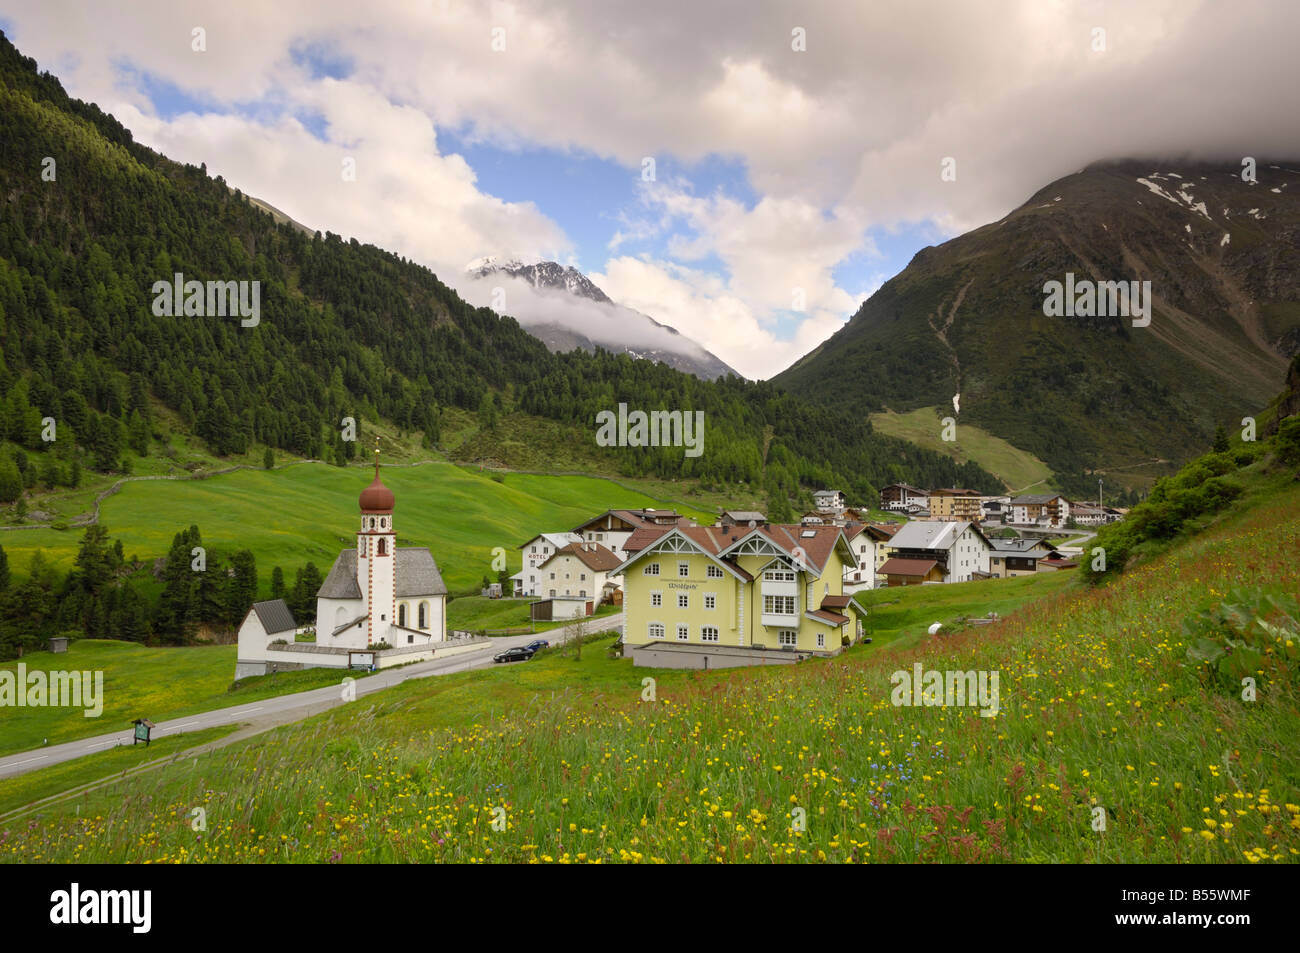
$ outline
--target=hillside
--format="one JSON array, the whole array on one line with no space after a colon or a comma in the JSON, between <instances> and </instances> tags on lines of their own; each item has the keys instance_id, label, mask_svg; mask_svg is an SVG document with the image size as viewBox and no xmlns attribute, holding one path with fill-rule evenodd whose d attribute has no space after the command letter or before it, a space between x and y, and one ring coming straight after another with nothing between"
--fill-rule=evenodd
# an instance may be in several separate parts
<instances>
[{"instance_id":1,"label":"hillside","mask_svg":"<svg viewBox=\"0 0 1300 953\"><path fill-rule=\"evenodd\" d=\"M1257 183L1242 182L1240 165L1145 160L1098 164L1046 186L1005 218L917 254L907 268L877 291L839 332L773 380L796 393L817 400L820 380L834 368L844 380L836 395L874 411L908 412L925 406L949 406L960 393L959 423L971 423L1048 463L1067 492L1095 492L1091 471L1108 471L1114 480L1141 487L1207 447L1216 424L1232 429L1277 393L1290 358L1300 350L1300 162L1258 162ZM1149 328L1118 317L1049 317L1044 314L1044 283L1064 280L1068 271L1083 280L1150 280L1154 311Z\"/></svg>"}]
</instances>

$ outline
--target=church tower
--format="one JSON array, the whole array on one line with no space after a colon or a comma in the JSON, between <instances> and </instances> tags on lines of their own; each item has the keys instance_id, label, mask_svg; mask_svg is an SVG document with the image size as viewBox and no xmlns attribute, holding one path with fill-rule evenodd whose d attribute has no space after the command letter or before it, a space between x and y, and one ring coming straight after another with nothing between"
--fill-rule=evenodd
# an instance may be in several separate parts
<instances>
[{"instance_id":1,"label":"church tower","mask_svg":"<svg viewBox=\"0 0 1300 953\"><path fill-rule=\"evenodd\" d=\"M361 525L357 540L357 583L364 599L362 609L367 616L367 644L388 641L389 627L396 622L396 556L393 523L394 495L381 481L379 473L379 449L376 440L374 480L360 493Z\"/></svg>"}]
</instances>

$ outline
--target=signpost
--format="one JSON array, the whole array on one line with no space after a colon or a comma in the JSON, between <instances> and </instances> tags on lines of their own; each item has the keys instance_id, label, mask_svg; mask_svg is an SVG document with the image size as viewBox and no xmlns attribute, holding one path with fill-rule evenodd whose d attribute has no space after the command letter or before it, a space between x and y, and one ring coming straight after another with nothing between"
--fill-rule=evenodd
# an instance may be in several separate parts
<instances>
[{"instance_id":1,"label":"signpost","mask_svg":"<svg viewBox=\"0 0 1300 953\"><path fill-rule=\"evenodd\" d=\"M141 740L145 742L147 747L150 742L150 731L156 725L147 719L137 719L133 721L134 727L134 733L133 746Z\"/></svg>"}]
</instances>

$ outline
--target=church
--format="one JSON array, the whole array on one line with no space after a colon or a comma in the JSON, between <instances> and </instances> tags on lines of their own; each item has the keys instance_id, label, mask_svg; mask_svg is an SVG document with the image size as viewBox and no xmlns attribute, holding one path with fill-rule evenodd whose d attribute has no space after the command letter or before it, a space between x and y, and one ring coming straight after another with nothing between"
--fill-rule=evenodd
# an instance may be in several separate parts
<instances>
[{"instance_id":1,"label":"church","mask_svg":"<svg viewBox=\"0 0 1300 953\"><path fill-rule=\"evenodd\" d=\"M362 650L377 645L395 648L412 645L425 645L446 640L446 588L431 552L425 547L397 547L394 526L394 494L380 479L377 448L374 479L359 496L360 522L356 548L342 550L317 594L316 646Z\"/></svg>"}]
</instances>

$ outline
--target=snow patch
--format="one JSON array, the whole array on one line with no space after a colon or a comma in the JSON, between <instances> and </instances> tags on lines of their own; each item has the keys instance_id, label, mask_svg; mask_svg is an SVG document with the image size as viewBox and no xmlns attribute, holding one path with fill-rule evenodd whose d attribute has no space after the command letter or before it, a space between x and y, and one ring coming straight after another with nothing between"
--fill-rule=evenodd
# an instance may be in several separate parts
<instances>
[{"instance_id":1,"label":"snow patch","mask_svg":"<svg viewBox=\"0 0 1300 953\"><path fill-rule=\"evenodd\" d=\"M1230 233L1224 233L1220 243L1220 247L1226 246L1230 241Z\"/></svg>"}]
</instances>

